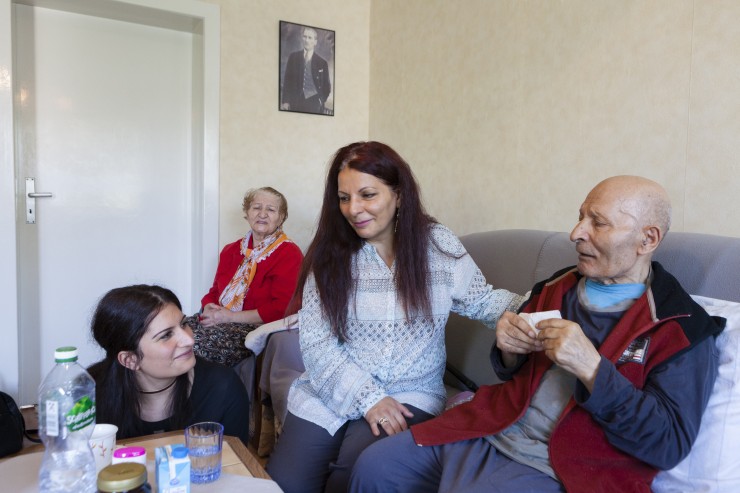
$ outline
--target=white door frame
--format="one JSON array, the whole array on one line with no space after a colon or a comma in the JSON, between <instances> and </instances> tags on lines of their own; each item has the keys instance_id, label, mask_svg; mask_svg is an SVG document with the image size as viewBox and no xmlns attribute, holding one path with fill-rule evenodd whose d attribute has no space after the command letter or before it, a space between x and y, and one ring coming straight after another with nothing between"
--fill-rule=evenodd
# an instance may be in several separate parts
<instances>
[{"instance_id":1,"label":"white door frame","mask_svg":"<svg viewBox=\"0 0 740 493\"><path fill-rule=\"evenodd\" d=\"M21 4L53 9L183 31L194 34L193 58L193 126L192 161L194 165L193 191L192 286L191 299L198 299L211 280L216 264L203 259L216 259L218 254L219 193L220 13L219 6L192 0L0 0L0 233L0 355L0 389L17 398L19 389L21 349L19 341L18 278L18 254L16 193L23 193L22 178L16 176L14 128L13 4Z\"/></svg>"}]
</instances>

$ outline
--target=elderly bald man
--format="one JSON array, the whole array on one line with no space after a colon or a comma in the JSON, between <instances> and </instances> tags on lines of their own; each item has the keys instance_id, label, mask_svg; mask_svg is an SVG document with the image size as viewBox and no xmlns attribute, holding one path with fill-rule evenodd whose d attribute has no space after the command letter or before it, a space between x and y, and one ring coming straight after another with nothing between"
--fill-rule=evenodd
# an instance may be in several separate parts
<instances>
[{"instance_id":1,"label":"elderly bald man","mask_svg":"<svg viewBox=\"0 0 740 493\"><path fill-rule=\"evenodd\" d=\"M471 400L407 431L377 442L362 454L354 469L350 492L513 492L648 492L656 471L673 467L690 452L717 373L717 353L714 340L724 327L721 319L714 321L652 257L670 228L671 204L665 189L653 181L637 176L616 176L600 182L588 195L580 208L578 221L570 236L578 253L578 265L563 270L534 286L520 313L559 310L563 318L546 318L531 327L524 317L507 311L498 323L491 361L503 384L482 387Z\"/></svg>"}]
</instances>

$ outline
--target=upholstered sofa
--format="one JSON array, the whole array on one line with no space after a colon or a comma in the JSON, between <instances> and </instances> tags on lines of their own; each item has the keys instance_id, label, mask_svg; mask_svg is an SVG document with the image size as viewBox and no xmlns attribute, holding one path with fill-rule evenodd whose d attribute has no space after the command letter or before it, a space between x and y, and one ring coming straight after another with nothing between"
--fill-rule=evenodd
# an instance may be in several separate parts
<instances>
[{"instance_id":1,"label":"upholstered sofa","mask_svg":"<svg viewBox=\"0 0 740 493\"><path fill-rule=\"evenodd\" d=\"M670 492L740 492L740 381L740 303L740 238L670 231L653 257L678 279L687 291L693 295L713 314L724 315L729 321L727 329L717 340L722 357L720 372L697 442L689 457L672 471L661 473L654 484L655 491ZM524 294L536 282L547 277L560 268L576 263L576 253L567 233L535 230L499 230L472 234L461 237L461 241L481 269L490 284ZM462 389L479 385L497 383L489 362L489 353L494 340L494 333L481 324L452 314L446 327L446 340L450 373L446 377L449 385ZM292 330L272 333L265 348L260 383L263 399L274 413L278 423L285 417L289 384L303 371L298 344L298 332Z\"/></svg>"}]
</instances>

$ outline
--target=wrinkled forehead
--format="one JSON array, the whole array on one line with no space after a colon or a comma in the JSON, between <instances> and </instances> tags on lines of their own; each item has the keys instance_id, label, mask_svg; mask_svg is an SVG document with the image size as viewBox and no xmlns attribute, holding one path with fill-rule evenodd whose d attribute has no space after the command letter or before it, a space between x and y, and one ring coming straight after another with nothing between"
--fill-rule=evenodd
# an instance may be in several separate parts
<instances>
[{"instance_id":1,"label":"wrinkled forehead","mask_svg":"<svg viewBox=\"0 0 740 493\"><path fill-rule=\"evenodd\" d=\"M281 201L280 197L266 191L261 191L256 193L250 205L258 204L265 205L272 205L278 207L281 205Z\"/></svg>"},{"instance_id":2,"label":"wrinkled forehead","mask_svg":"<svg viewBox=\"0 0 740 493\"><path fill-rule=\"evenodd\" d=\"M599 215L614 220L619 220L620 218L636 220L640 212L640 202L633 191L618 187L613 187L600 185L594 188L587 196L580 208L580 213L584 215Z\"/></svg>"}]
</instances>

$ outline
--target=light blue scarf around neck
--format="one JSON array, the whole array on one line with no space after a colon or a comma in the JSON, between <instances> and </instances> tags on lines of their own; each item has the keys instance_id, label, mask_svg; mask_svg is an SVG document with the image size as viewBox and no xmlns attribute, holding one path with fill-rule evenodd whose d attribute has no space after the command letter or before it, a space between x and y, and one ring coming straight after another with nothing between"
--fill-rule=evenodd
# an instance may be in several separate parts
<instances>
[{"instance_id":1,"label":"light blue scarf around neck","mask_svg":"<svg viewBox=\"0 0 740 493\"><path fill-rule=\"evenodd\" d=\"M607 285L596 282L586 278L585 287L585 292L589 303L599 308L614 306L626 300L631 299L633 300L639 298L645 291L646 285L642 283L614 284Z\"/></svg>"}]
</instances>

